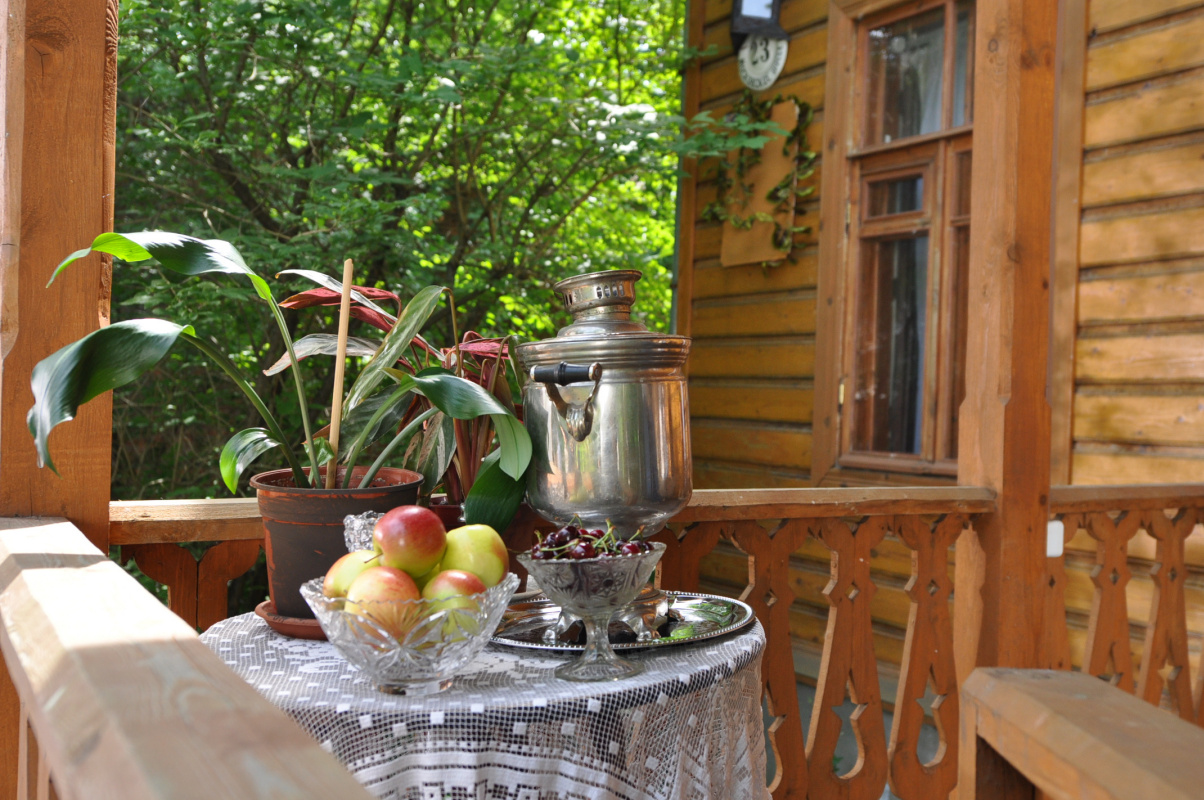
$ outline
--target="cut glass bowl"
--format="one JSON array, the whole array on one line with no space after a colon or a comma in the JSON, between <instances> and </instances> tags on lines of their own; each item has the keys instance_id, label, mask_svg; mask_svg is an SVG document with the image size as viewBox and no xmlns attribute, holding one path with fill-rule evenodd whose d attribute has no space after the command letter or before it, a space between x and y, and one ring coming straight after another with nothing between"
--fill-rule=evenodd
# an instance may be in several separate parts
<instances>
[{"instance_id":1,"label":"cut glass bowl","mask_svg":"<svg viewBox=\"0 0 1204 800\"><path fill-rule=\"evenodd\" d=\"M457 672L483 649L497 628L519 581L518 576L510 572L499 584L475 595L438 600L383 601L358 603L364 614L346 611L346 598L327 598L322 592L323 578L312 579L301 586L301 594L312 609L328 639L342 656L362 671L382 691L399 694L431 694L448 688ZM391 620L394 628L404 631L398 636L392 635L377 619Z\"/></svg>"},{"instance_id":2,"label":"cut glass bowl","mask_svg":"<svg viewBox=\"0 0 1204 800\"><path fill-rule=\"evenodd\" d=\"M597 681L616 680L636 675L643 671L642 664L617 657L610 646L607 630L611 617L631 603L647 583L666 548L666 544L655 542L648 552L632 555L603 556L587 559L533 559L528 552L519 554L518 558L550 600L583 620L588 638L581 658L556 668L556 675L562 679L576 681Z\"/></svg>"},{"instance_id":3,"label":"cut glass bowl","mask_svg":"<svg viewBox=\"0 0 1204 800\"><path fill-rule=\"evenodd\" d=\"M348 552L373 549L373 533L376 522L385 514L379 512L371 511L356 515L347 515L344 519L344 539Z\"/></svg>"}]
</instances>

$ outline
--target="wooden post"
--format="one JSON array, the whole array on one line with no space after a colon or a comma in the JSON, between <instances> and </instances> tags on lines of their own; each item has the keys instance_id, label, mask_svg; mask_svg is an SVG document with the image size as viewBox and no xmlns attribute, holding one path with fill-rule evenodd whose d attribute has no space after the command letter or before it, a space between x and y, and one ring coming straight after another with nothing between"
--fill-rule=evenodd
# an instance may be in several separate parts
<instances>
[{"instance_id":1,"label":"wooden post","mask_svg":"<svg viewBox=\"0 0 1204 800\"><path fill-rule=\"evenodd\" d=\"M0 0L6 25L3 47L4 79L0 83L5 131L0 147L0 345L0 515L53 515L69 517L101 550L107 550L111 446L111 399L103 396L83 407L76 420L56 431L50 442L62 477L36 466L35 449L24 419L33 402L29 379L34 364L59 348L109 322L110 259L92 254L46 289L52 270L68 252L86 245L100 232L112 230L113 216L117 16L117 0Z\"/></svg>"},{"instance_id":2,"label":"wooden post","mask_svg":"<svg viewBox=\"0 0 1204 800\"><path fill-rule=\"evenodd\" d=\"M1050 591L1045 552L1050 476L1050 411L1046 395L1049 331L1052 178L1057 0L980 0L976 9L976 51L969 307L965 400L961 408L959 434L959 483L994 488L998 498L997 513L977 518L974 535L963 535L958 542L955 577L955 653L959 678L963 681L975 665L1034 667L1044 665L1045 604Z\"/></svg>"}]
</instances>

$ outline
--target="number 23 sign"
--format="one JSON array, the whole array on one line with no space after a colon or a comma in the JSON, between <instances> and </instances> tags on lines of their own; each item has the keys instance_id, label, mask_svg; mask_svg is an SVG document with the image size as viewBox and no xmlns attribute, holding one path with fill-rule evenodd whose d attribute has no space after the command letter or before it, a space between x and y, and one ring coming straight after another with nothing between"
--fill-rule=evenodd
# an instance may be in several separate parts
<instances>
[{"instance_id":1,"label":"number 23 sign","mask_svg":"<svg viewBox=\"0 0 1204 800\"><path fill-rule=\"evenodd\" d=\"M755 91L760 91L771 87L783 70L787 56L788 42L781 39L772 39L758 35L750 35L743 43L738 54L738 67L740 78L746 86Z\"/></svg>"}]
</instances>

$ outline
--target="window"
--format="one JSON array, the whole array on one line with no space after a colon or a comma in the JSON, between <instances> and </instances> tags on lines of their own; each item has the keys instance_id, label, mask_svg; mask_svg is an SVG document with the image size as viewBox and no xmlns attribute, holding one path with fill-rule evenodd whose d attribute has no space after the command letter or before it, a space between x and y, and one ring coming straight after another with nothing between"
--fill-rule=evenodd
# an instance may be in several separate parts
<instances>
[{"instance_id":1,"label":"window","mask_svg":"<svg viewBox=\"0 0 1204 800\"><path fill-rule=\"evenodd\" d=\"M828 83L850 96L844 152L825 166L824 185L845 188L846 226L840 241L820 239L834 261L827 269L840 271L844 307L839 348L834 459L841 468L956 474L958 408L964 395L964 377L970 186L974 9L972 0L945 0L941 2L909 3L848 24L852 85L838 77ZM833 464L817 464L821 472Z\"/></svg>"}]
</instances>

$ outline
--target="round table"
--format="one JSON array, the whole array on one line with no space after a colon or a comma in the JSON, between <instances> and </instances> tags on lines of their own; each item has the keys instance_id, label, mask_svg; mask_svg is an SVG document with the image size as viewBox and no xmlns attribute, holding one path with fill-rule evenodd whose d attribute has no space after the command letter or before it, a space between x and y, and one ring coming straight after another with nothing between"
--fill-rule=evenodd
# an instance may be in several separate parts
<instances>
[{"instance_id":1,"label":"round table","mask_svg":"<svg viewBox=\"0 0 1204 800\"><path fill-rule=\"evenodd\" d=\"M766 637L759 623L727 637L692 644L622 653L645 664L645 673L619 682L576 684L556 679L551 672L565 656L490 644L442 694L406 698L379 692L326 642L292 639L276 633L252 613L213 625L201 638L234 670L338 757L368 790L379 797L405 800L639 800L643 799L766 798L760 664Z\"/></svg>"}]
</instances>

